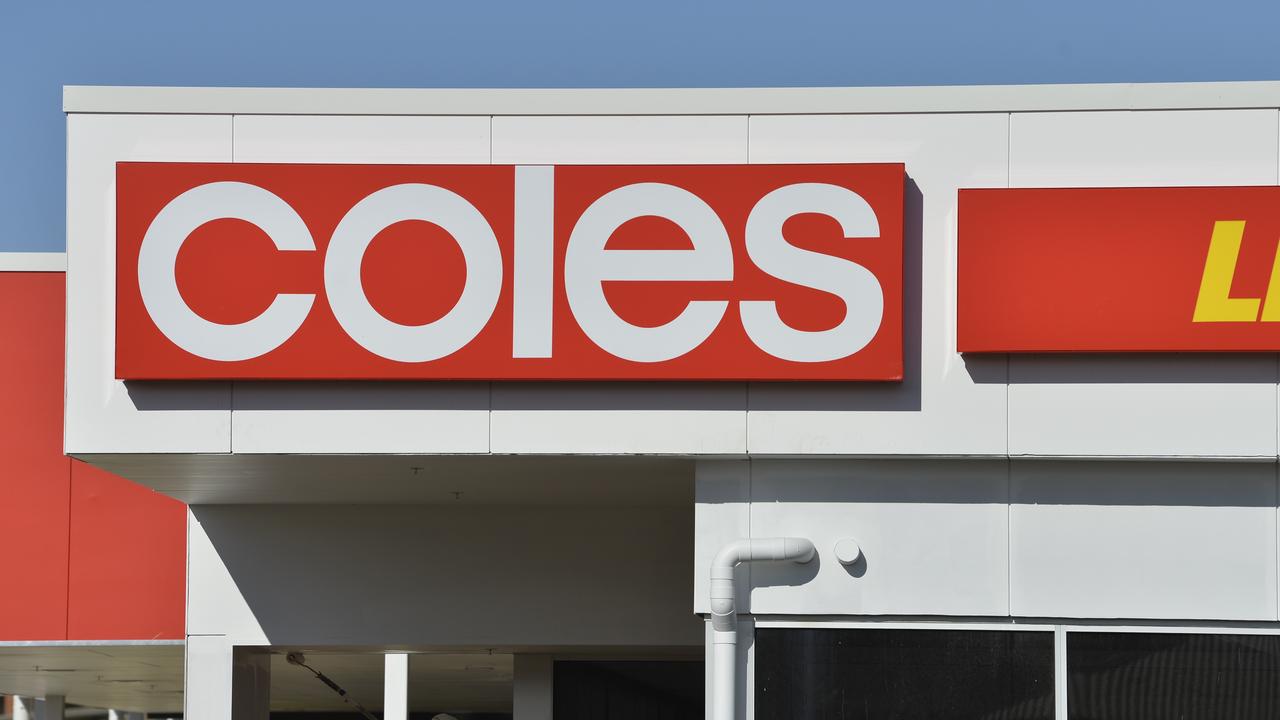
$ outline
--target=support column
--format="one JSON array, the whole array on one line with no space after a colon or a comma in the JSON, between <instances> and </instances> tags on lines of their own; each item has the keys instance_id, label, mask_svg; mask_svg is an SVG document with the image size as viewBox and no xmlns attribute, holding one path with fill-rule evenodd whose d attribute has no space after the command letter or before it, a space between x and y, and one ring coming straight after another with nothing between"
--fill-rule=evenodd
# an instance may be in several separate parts
<instances>
[{"instance_id":1,"label":"support column","mask_svg":"<svg viewBox=\"0 0 1280 720\"><path fill-rule=\"evenodd\" d=\"M13 720L36 720L35 706L36 702L33 698L18 696L12 696L13 710Z\"/></svg>"},{"instance_id":2,"label":"support column","mask_svg":"<svg viewBox=\"0 0 1280 720\"><path fill-rule=\"evenodd\" d=\"M384 705L383 720L408 720L408 683L409 655L404 653L385 654L384 677Z\"/></svg>"},{"instance_id":3,"label":"support column","mask_svg":"<svg viewBox=\"0 0 1280 720\"><path fill-rule=\"evenodd\" d=\"M226 637L221 635L190 635L187 639L185 650L184 695L184 720L231 720L232 674L231 646Z\"/></svg>"},{"instance_id":4,"label":"support column","mask_svg":"<svg viewBox=\"0 0 1280 720\"><path fill-rule=\"evenodd\" d=\"M234 647L224 635L190 635L186 640L185 663L184 720L268 720L270 701L270 653L263 647Z\"/></svg>"},{"instance_id":5,"label":"support column","mask_svg":"<svg viewBox=\"0 0 1280 720\"><path fill-rule=\"evenodd\" d=\"M515 654L514 658L513 673L513 720L552 720L553 710L553 658L547 655Z\"/></svg>"}]
</instances>

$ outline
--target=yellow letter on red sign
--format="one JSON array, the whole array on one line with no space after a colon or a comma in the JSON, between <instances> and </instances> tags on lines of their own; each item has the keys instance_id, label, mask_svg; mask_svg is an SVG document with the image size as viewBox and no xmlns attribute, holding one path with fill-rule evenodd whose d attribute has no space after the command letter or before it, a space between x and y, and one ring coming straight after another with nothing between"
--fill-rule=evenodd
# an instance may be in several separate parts
<instances>
[{"instance_id":1,"label":"yellow letter on red sign","mask_svg":"<svg viewBox=\"0 0 1280 720\"><path fill-rule=\"evenodd\" d=\"M1192 322L1257 322L1260 303L1260 298L1231 298L1230 293L1246 221L1215 221Z\"/></svg>"}]
</instances>

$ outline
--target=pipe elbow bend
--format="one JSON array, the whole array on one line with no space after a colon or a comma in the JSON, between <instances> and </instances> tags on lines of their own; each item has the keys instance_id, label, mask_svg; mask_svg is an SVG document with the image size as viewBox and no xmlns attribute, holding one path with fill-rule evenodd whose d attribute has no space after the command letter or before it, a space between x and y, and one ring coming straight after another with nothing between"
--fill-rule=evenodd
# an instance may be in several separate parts
<instances>
[{"instance_id":1,"label":"pipe elbow bend","mask_svg":"<svg viewBox=\"0 0 1280 720\"><path fill-rule=\"evenodd\" d=\"M742 562L757 561L790 561L804 564L811 561L817 552L813 542L805 538L789 537L762 539L740 539L727 543L717 554L712 562L710 581L710 605L714 628L725 633L736 626L736 593L735 582L736 566Z\"/></svg>"},{"instance_id":2,"label":"pipe elbow bend","mask_svg":"<svg viewBox=\"0 0 1280 720\"><path fill-rule=\"evenodd\" d=\"M755 561L791 561L803 564L811 561L817 553L814 543L807 538L793 537L779 537L759 539L739 539L726 544L716 555L712 564L712 577L723 579L732 577L734 567L742 562Z\"/></svg>"},{"instance_id":3,"label":"pipe elbow bend","mask_svg":"<svg viewBox=\"0 0 1280 720\"><path fill-rule=\"evenodd\" d=\"M710 599L712 638L715 648L714 665L712 715L716 720L731 720L735 718L736 631L737 627L735 573L737 564L750 561L789 561L806 564L816 556L816 548L810 539L793 537L779 537L764 539L739 539L728 543L715 555L710 572Z\"/></svg>"},{"instance_id":4,"label":"pipe elbow bend","mask_svg":"<svg viewBox=\"0 0 1280 720\"><path fill-rule=\"evenodd\" d=\"M732 579L736 565L745 560L749 559L752 540L746 539L740 539L729 542L721 548L712 561L711 572L712 579Z\"/></svg>"}]
</instances>

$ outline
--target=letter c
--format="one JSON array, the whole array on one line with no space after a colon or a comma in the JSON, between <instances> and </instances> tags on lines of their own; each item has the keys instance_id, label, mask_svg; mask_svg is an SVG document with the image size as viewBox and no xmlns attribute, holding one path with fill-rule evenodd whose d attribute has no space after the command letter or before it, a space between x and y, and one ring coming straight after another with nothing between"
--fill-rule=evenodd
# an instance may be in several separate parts
<instances>
[{"instance_id":1,"label":"letter c","mask_svg":"<svg viewBox=\"0 0 1280 720\"><path fill-rule=\"evenodd\" d=\"M302 219L282 198L260 187L247 183L226 181L209 183L188 190L171 201L159 212L146 231L139 252L137 271L140 294L145 308L160 331L183 350L206 359L228 362L248 360L268 353L288 340L304 322L314 302L314 294L278 294L266 310L256 317L243 323L225 324L212 322L196 314L184 300L177 286L175 268L178 254L184 242L200 226L217 219L240 219L254 224L269 236L277 249L284 251L315 251L314 240Z\"/></svg>"}]
</instances>

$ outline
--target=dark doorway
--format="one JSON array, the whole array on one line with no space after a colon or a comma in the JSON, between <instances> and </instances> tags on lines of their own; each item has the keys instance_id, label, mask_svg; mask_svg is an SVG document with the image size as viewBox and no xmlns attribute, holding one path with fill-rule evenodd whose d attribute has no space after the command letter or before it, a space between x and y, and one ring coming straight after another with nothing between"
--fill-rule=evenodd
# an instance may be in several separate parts
<instances>
[{"instance_id":1,"label":"dark doorway","mask_svg":"<svg viewBox=\"0 0 1280 720\"><path fill-rule=\"evenodd\" d=\"M1068 704L1070 720L1219 720L1275 719L1280 713L1280 636L1215 634L1075 632L1067 634Z\"/></svg>"},{"instance_id":2,"label":"dark doorway","mask_svg":"<svg viewBox=\"0 0 1280 720\"><path fill-rule=\"evenodd\" d=\"M554 720L702 720L704 709L704 665L702 661L557 661L554 665L553 694Z\"/></svg>"},{"instance_id":3,"label":"dark doorway","mask_svg":"<svg viewBox=\"0 0 1280 720\"><path fill-rule=\"evenodd\" d=\"M756 630L755 717L759 720L1054 720L1054 638L1052 632L1026 631L831 629L769 628Z\"/></svg>"}]
</instances>

